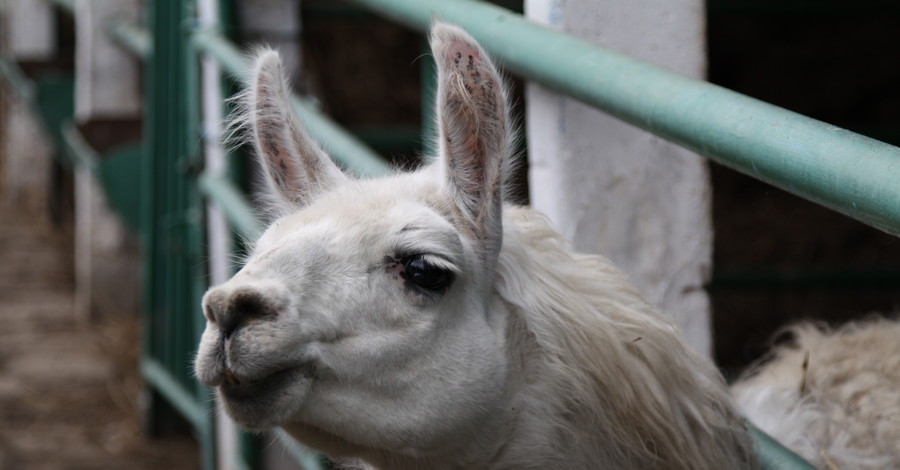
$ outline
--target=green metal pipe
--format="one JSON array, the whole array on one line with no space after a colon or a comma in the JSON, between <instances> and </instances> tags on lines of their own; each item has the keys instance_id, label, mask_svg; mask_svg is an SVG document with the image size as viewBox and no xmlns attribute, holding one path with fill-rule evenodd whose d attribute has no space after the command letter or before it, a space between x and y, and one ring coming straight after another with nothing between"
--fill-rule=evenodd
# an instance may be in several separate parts
<instances>
[{"instance_id":1,"label":"green metal pipe","mask_svg":"<svg viewBox=\"0 0 900 470\"><path fill-rule=\"evenodd\" d=\"M390 166L377 154L364 145L360 140L345 131L330 119L321 113L312 105L295 95L292 99L292 105L310 134L314 138L328 151L331 156L347 170L359 176L380 176L391 173ZM249 72L249 64L245 56L231 43L215 31L208 30L195 33L194 42L198 50L208 54L217 60L224 70L243 80Z\"/></svg>"},{"instance_id":2,"label":"green metal pipe","mask_svg":"<svg viewBox=\"0 0 900 470\"><path fill-rule=\"evenodd\" d=\"M380 156L369 148L356 137L348 133L308 102L294 95L292 99L292 105L308 131L329 153L336 161L353 174L370 177L386 175L391 173L390 165ZM229 41L218 33L210 30L196 32L193 37L197 50L208 54L219 62L225 71L240 79L244 79L249 71L249 64L246 57ZM130 51L141 57L146 59L152 51L152 43L145 29L120 21L112 21L108 27L109 34Z\"/></svg>"},{"instance_id":3,"label":"green metal pipe","mask_svg":"<svg viewBox=\"0 0 900 470\"><path fill-rule=\"evenodd\" d=\"M108 35L127 50L144 60L148 59L152 51L152 38L147 30L132 23L118 19L114 19L109 21L106 25L106 31Z\"/></svg>"},{"instance_id":4,"label":"green metal pipe","mask_svg":"<svg viewBox=\"0 0 900 470\"><path fill-rule=\"evenodd\" d=\"M216 202L234 228L245 238L255 241L264 232L264 225L256 216L251 206L239 188L232 183L227 177L203 172L198 179L200 191L209 199Z\"/></svg>"},{"instance_id":5,"label":"green metal pipe","mask_svg":"<svg viewBox=\"0 0 900 470\"><path fill-rule=\"evenodd\" d=\"M900 233L900 148L806 117L703 81L687 78L531 22L519 15L490 4L473 0L351 0L420 31L426 31L435 18L457 24L466 29L503 65L512 72L555 89L666 139L693 150L727 166L895 235Z\"/></svg>"},{"instance_id":6,"label":"green metal pipe","mask_svg":"<svg viewBox=\"0 0 900 470\"><path fill-rule=\"evenodd\" d=\"M94 172L99 171L99 165L100 157L94 149L86 142L74 123L70 122L65 122L62 127L62 138L66 153L70 161L74 166L88 169Z\"/></svg>"},{"instance_id":7,"label":"green metal pipe","mask_svg":"<svg viewBox=\"0 0 900 470\"><path fill-rule=\"evenodd\" d=\"M36 95L35 90L36 88L34 82L29 79L14 60L10 57L4 56L0 58L0 75L8 84L13 91L22 99L30 103L34 103Z\"/></svg>"},{"instance_id":8,"label":"green metal pipe","mask_svg":"<svg viewBox=\"0 0 900 470\"><path fill-rule=\"evenodd\" d=\"M752 425L749 432L754 441L755 448L760 459L760 463L763 470L779 470L783 469L798 470L817 470L813 466L799 456L783 446L767 434Z\"/></svg>"},{"instance_id":9,"label":"green metal pipe","mask_svg":"<svg viewBox=\"0 0 900 470\"><path fill-rule=\"evenodd\" d=\"M178 379L171 373L167 367L154 358L144 356L141 360L140 365L142 376L148 382L171 403L174 408L201 433L210 433L210 422L206 404L199 402L193 393L185 389Z\"/></svg>"},{"instance_id":10,"label":"green metal pipe","mask_svg":"<svg viewBox=\"0 0 900 470\"><path fill-rule=\"evenodd\" d=\"M343 128L320 112L308 102L294 95L291 99L291 103L295 112L301 119L309 134L315 138L331 157L344 169L357 176L373 177L384 176L392 173L392 170L387 162L364 144L355 136L346 132Z\"/></svg>"}]
</instances>

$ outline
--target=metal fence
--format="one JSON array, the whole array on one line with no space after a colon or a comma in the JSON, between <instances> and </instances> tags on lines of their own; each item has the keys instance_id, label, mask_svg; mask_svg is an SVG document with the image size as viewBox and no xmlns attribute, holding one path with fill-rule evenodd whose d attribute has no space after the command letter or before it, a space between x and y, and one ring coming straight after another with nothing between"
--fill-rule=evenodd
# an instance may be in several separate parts
<instances>
[{"instance_id":1,"label":"metal fence","mask_svg":"<svg viewBox=\"0 0 900 470\"><path fill-rule=\"evenodd\" d=\"M240 77L249 69L242 55L216 25L197 22L195 0L158 0L149 2L145 26L116 22L107 25L107 33L145 62L145 109L143 146L100 157L81 140L71 122L72 108L42 111L46 127L73 164L95 168L98 175L116 173L104 186L120 211L141 234L144 257L144 349L140 369L151 390L150 430L177 414L191 423L201 443L204 468L216 468L215 420L211 413L211 393L193 378L189 365L204 324L199 301L208 284L205 247L204 199L220 207L235 232L252 241L263 229L239 185L227 173L204 170L200 129L198 58L213 58L229 76ZM357 4L423 33L435 17L461 25L512 73L546 85L737 170L896 235L900 235L900 149L704 82L689 79L529 22L520 15L489 3L473 0L351 0ZM386 161L302 99L295 96L293 106L312 136L324 144L343 167L361 176L377 176L390 171ZM72 79L34 84L20 74L12 60L0 60L0 72L20 95L39 107L42 99L71 98ZM810 468L806 463L757 430L753 432L765 469ZM283 435L279 437L304 468L319 468L321 462ZM251 444L234 457L238 467L253 468L255 459ZM64 12L74 13L72 1L53 0Z\"/></svg>"}]
</instances>

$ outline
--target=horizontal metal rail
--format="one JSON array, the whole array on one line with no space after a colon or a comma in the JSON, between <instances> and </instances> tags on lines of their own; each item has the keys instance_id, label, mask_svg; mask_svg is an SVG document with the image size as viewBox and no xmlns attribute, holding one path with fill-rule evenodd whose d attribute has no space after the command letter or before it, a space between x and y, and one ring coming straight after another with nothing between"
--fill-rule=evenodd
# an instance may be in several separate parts
<instances>
[{"instance_id":1,"label":"horizontal metal rail","mask_svg":"<svg viewBox=\"0 0 900 470\"><path fill-rule=\"evenodd\" d=\"M152 51L152 38L149 32L144 28L122 20L110 20L105 27L107 34L127 50L144 60L148 59Z\"/></svg>"},{"instance_id":2,"label":"horizontal metal rail","mask_svg":"<svg viewBox=\"0 0 900 470\"><path fill-rule=\"evenodd\" d=\"M466 29L509 71L543 84L673 142L693 150L727 166L895 235L900 233L900 148L818 121L700 80L690 79L534 23L517 14L490 4L473 0L351 0L419 31L426 31L435 18L457 24Z\"/></svg>"},{"instance_id":3,"label":"horizontal metal rail","mask_svg":"<svg viewBox=\"0 0 900 470\"><path fill-rule=\"evenodd\" d=\"M73 122L69 121L63 124L61 129L62 141L66 151L69 160L74 166L87 169L93 172L97 171L99 167L100 157L94 148L89 145Z\"/></svg>"},{"instance_id":4,"label":"horizontal metal rail","mask_svg":"<svg viewBox=\"0 0 900 470\"><path fill-rule=\"evenodd\" d=\"M212 432L206 403L200 401L185 389L166 367L157 360L146 356L141 359L140 366L143 378L153 385L173 406L196 429L203 434Z\"/></svg>"},{"instance_id":5,"label":"horizontal metal rail","mask_svg":"<svg viewBox=\"0 0 900 470\"><path fill-rule=\"evenodd\" d=\"M36 87L33 81L29 79L18 65L12 57L4 56L0 58L0 78L6 81L18 97L32 104L36 98L35 91Z\"/></svg>"},{"instance_id":6,"label":"horizontal metal rail","mask_svg":"<svg viewBox=\"0 0 900 470\"><path fill-rule=\"evenodd\" d=\"M206 198L218 205L233 228L243 237L254 242L264 232L264 226L254 214L253 209L240 189L231 181L227 177L204 172L198 179L199 188Z\"/></svg>"},{"instance_id":7,"label":"horizontal metal rail","mask_svg":"<svg viewBox=\"0 0 900 470\"><path fill-rule=\"evenodd\" d=\"M757 454L759 456L761 467L765 470L779 470L783 469L800 470L817 470L813 466L765 433L754 427L750 427L750 434L753 439Z\"/></svg>"},{"instance_id":8,"label":"horizontal metal rail","mask_svg":"<svg viewBox=\"0 0 900 470\"><path fill-rule=\"evenodd\" d=\"M376 153L371 150L357 138L346 131L306 101L295 95L291 97L293 107L311 136L318 141L335 160L344 168L355 175L368 177L386 175L392 171L388 163ZM198 49L213 58L228 72L236 77L243 79L250 70L250 65L246 57L230 42L219 34L211 30L197 32L194 36L194 43Z\"/></svg>"},{"instance_id":9,"label":"horizontal metal rail","mask_svg":"<svg viewBox=\"0 0 900 470\"><path fill-rule=\"evenodd\" d=\"M292 99L292 105L310 135L317 140L340 165L352 174L369 177L386 175L392 172L390 165L379 155L370 149L358 139L322 113L306 100L294 95ZM250 66L247 57L238 50L231 42L213 30L201 30L194 33L193 38L195 47L201 52L207 54L218 62L226 72L239 79L244 80L249 72ZM111 21L107 28L112 37L121 45L139 57L146 58L152 51L152 44L145 28L121 21Z\"/></svg>"}]
</instances>

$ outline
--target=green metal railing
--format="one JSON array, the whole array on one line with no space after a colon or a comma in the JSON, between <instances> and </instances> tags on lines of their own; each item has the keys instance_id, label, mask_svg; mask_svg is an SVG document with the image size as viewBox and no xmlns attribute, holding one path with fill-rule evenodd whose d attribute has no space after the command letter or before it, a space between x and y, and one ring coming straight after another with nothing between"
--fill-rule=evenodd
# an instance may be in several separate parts
<instances>
[{"instance_id":1,"label":"green metal railing","mask_svg":"<svg viewBox=\"0 0 900 470\"><path fill-rule=\"evenodd\" d=\"M488 3L472 0L351 0L358 5L424 32L436 17L466 28L509 71L553 88L669 140L692 149L730 167L898 236L900 229L900 149L704 82L689 79L529 22L520 15ZM248 72L248 62L235 46L213 29L193 29L193 0L155 0L148 5L149 30L117 21L107 25L107 32L123 46L146 61L146 138L141 179L141 230L147 264L145 276L145 352L140 371L153 389L151 416L165 418L167 405L192 424L203 444L204 468L215 468L214 422L208 411L211 393L194 380L187 367L203 326L199 305L205 285L202 196L218 204L235 230L252 241L264 230L239 186L226 177L202 171L199 155L196 61L200 53L213 58L238 79ZM294 96L292 103L311 135L331 153L342 167L360 176L379 176L392 171L383 159L304 100ZM765 469L811 468L808 464L754 428L753 435ZM71 127L61 134L68 151L87 166L96 166L95 156ZM34 99L34 86L7 60L0 60L0 72L24 98ZM317 468L317 460L283 434L276 436L309 468ZM70 13L75 12L72 0L48 0Z\"/></svg>"},{"instance_id":2,"label":"green metal railing","mask_svg":"<svg viewBox=\"0 0 900 470\"><path fill-rule=\"evenodd\" d=\"M346 170L359 176L380 176L388 174L391 170L383 158L371 150L356 137L343 129L329 118L318 111L314 105L297 96L292 96L293 109L301 119L310 135L317 139L330 155ZM230 42L213 30L199 31L193 38L194 44L199 52L207 54L216 59L225 70L240 79L246 78L250 65L243 54Z\"/></svg>"},{"instance_id":3,"label":"green metal railing","mask_svg":"<svg viewBox=\"0 0 900 470\"><path fill-rule=\"evenodd\" d=\"M508 10L477 0L350 0L424 33L435 18L457 24L474 36L502 65L513 73L548 86L668 140L693 150L729 167L895 235L900 232L900 148L839 128L705 82L684 77L536 24Z\"/></svg>"}]
</instances>

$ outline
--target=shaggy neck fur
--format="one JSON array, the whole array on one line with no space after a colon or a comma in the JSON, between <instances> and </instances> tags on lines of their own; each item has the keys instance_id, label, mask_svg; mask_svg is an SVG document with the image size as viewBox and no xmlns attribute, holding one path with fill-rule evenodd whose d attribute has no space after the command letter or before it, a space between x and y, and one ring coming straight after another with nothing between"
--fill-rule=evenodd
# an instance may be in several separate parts
<instances>
[{"instance_id":1,"label":"shaggy neck fur","mask_svg":"<svg viewBox=\"0 0 900 470\"><path fill-rule=\"evenodd\" d=\"M490 468L655 468L678 469L721 468L752 468L756 465L744 424L736 412L723 380L709 361L694 353L682 342L676 328L637 293L623 275L603 257L571 253L541 215L526 208L507 207L505 213L505 235L495 280L496 295L512 309L508 332L509 350L519 352L522 387L514 398L515 424L504 448Z\"/></svg>"}]
</instances>

